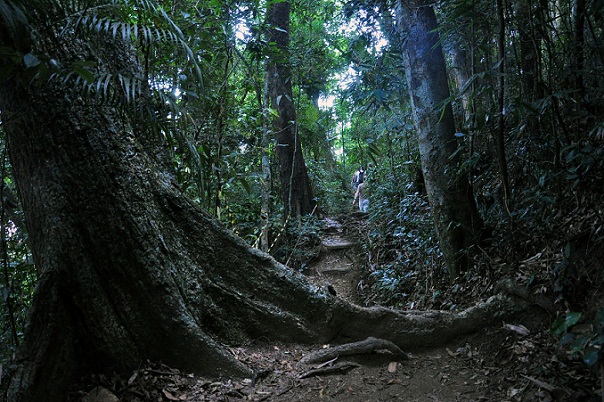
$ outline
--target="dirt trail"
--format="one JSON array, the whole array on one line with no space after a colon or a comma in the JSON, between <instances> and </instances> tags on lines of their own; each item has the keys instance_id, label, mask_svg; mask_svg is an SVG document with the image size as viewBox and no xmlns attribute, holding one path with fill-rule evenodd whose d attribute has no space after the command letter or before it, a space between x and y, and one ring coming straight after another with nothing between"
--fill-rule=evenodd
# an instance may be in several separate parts
<instances>
[{"instance_id":1,"label":"dirt trail","mask_svg":"<svg viewBox=\"0 0 604 402\"><path fill-rule=\"evenodd\" d=\"M338 296L354 303L357 301L356 292L359 277L358 258L353 249L355 243L345 236L343 227L341 223L329 217L324 220L325 224L323 229L322 248L320 256L310 266L307 274L320 282L325 282L332 286Z\"/></svg>"}]
</instances>

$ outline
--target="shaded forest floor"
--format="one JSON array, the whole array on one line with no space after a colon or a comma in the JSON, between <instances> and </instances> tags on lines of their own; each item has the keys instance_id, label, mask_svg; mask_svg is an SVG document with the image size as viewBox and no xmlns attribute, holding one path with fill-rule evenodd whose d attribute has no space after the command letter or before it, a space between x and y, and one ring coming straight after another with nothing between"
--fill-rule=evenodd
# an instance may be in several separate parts
<instances>
[{"instance_id":1,"label":"shaded forest floor","mask_svg":"<svg viewBox=\"0 0 604 402\"><path fill-rule=\"evenodd\" d=\"M504 322L471 335L462 337L447 346L420 351L411 351L407 360L385 351L346 357L327 364L306 365L300 362L302 358L312 352L326 348L331 345L302 345L259 342L253 344L231 348L232 354L256 371L255 378L219 382L208 380L161 365L150 363L127 378L116 377L112 378L100 377L92 379L87 391L96 386L93 391L79 393L72 399L86 402L143 401L314 401L327 400L352 402L364 401L600 401L601 393L597 373L590 372L579 359L571 359L558 349L558 341L550 332L552 317L541 308L537 307L512 322ZM369 287L363 286L364 279L361 267L364 256L357 250L354 232L364 230L364 217L358 214L347 224L355 225L354 230L346 229L337 221L326 218L320 251L303 272L320 286L327 286L341 297L361 305L371 298ZM341 363L348 364L332 373L322 372ZM477 303L469 292L467 304Z\"/></svg>"}]
</instances>

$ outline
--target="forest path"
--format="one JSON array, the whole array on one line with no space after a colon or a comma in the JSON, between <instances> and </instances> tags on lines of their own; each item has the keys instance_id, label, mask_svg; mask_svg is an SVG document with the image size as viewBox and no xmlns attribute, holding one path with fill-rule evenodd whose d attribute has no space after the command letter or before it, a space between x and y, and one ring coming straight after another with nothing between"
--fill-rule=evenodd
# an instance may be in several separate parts
<instances>
[{"instance_id":1,"label":"forest path","mask_svg":"<svg viewBox=\"0 0 604 402\"><path fill-rule=\"evenodd\" d=\"M484 339L484 334L475 334L448 346L410 353L408 361L386 352L377 352L349 357L340 357L335 363L345 360L359 366L345 372L300 379L307 370L324 365L302 366L299 361L307 354L332 345L319 345L313 350L301 345L273 345L273 350L265 350L269 355L280 354L275 360L285 364L284 376L298 375L290 378L291 390L283 385L283 378L278 382L282 385L266 399L276 401L295 401L308 402L321 400L344 401L477 401L481 400L506 401L507 388L501 387L501 377L498 368L486 366L479 349L493 351L501 345L496 338ZM344 223L328 216L324 220L321 254L309 264L306 275L319 286L327 286L329 291L353 303L361 304L363 255L357 245L359 229L365 226L366 214L352 213Z\"/></svg>"},{"instance_id":2,"label":"forest path","mask_svg":"<svg viewBox=\"0 0 604 402\"><path fill-rule=\"evenodd\" d=\"M342 223L333 218L325 217L324 222L321 251L320 256L311 263L307 275L320 284L331 286L330 291L335 292L339 296L353 303L357 303L356 291L359 280L359 264L358 257L354 250L355 240L349 238L345 233L345 229Z\"/></svg>"}]
</instances>

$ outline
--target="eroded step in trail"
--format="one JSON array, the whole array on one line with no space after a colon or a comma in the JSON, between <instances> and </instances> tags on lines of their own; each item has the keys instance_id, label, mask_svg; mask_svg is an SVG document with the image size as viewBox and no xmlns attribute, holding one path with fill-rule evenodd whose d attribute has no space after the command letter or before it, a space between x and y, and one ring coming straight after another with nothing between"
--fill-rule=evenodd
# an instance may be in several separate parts
<instances>
[{"instance_id":1,"label":"eroded step in trail","mask_svg":"<svg viewBox=\"0 0 604 402\"><path fill-rule=\"evenodd\" d=\"M344 230L342 224L338 221L334 219L329 217L325 217L323 220L324 224L323 229L323 233L326 234L343 234Z\"/></svg>"},{"instance_id":2,"label":"eroded step in trail","mask_svg":"<svg viewBox=\"0 0 604 402\"><path fill-rule=\"evenodd\" d=\"M329 250L339 250L348 249L353 247L354 243L348 240L339 236L330 236L323 239L322 243L325 248Z\"/></svg>"},{"instance_id":3,"label":"eroded step in trail","mask_svg":"<svg viewBox=\"0 0 604 402\"><path fill-rule=\"evenodd\" d=\"M331 252L323 252L323 254L320 258L311 268L321 274L344 274L356 270L356 259L342 252L337 253Z\"/></svg>"},{"instance_id":4,"label":"eroded step in trail","mask_svg":"<svg viewBox=\"0 0 604 402\"><path fill-rule=\"evenodd\" d=\"M334 268L323 268L321 272L325 274L344 274L352 271L352 268L332 267Z\"/></svg>"},{"instance_id":5,"label":"eroded step in trail","mask_svg":"<svg viewBox=\"0 0 604 402\"><path fill-rule=\"evenodd\" d=\"M322 243L323 247L327 250L343 250L351 248L354 246L354 243L345 237L344 229L341 223L329 217L324 219L323 238Z\"/></svg>"},{"instance_id":6,"label":"eroded step in trail","mask_svg":"<svg viewBox=\"0 0 604 402\"><path fill-rule=\"evenodd\" d=\"M323 238L322 243L325 249L330 250L342 250L352 248L354 245L354 243L345 237L343 225L338 221L332 218L328 217L324 219Z\"/></svg>"},{"instance_id":7,"label":"eroded step in trail","mask_svg":"<svg viewBox=\"0 0 604 402\"><path fill-rule=\"evenodd\" d=\"M338 295L353 302L356 300L356 292L359 274L357 258L353 250L355 242L345 236L344 229L341 223L332 218L325 218L324 224L321 255L311 265L309 275L315 278L320 282L326 282L333 287Z\"/></svg>"}]
</instances>

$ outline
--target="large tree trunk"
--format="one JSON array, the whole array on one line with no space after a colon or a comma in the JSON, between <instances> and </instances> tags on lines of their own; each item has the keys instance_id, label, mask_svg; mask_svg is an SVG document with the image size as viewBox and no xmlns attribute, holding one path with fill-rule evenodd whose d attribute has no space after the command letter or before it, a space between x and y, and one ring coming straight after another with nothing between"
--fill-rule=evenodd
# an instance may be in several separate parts
<instances>
[{"instance_id":1,"label":"large tree trunk","mask_svg":"<svg viewBox=\"0 0 604 402\"><path fill-rule=\"evenodd\" d=\"M223 345L261 338L310 343L364 340L368 335L389 340L406 349L442 344L461 334L473 331L516 310L520 306L501 296L458 314L450 312L401 312L380 308L362 308L344 301L309 283L305 277L280 264L268 255L248 247L179 192L164 169L165 165L156 141L116 109L88 101L58 81L29 86L26 71L17 69L11 80L0 82L0 109L10 148L10 155L25 214L34 258L40 274L23 343L10 386L8 401L63 401L76 378L94 372L128 371L149 359L212 377L251 375L251 369L238 362ZM126 45L93 51L101 68L111 68L133 76L139 69ZM65 63L92 55L90 48L107 42L106 38L84 43L66 36L63 45L36 49Z\"/></svg>"},{"instance_id":2,"label":"large tree trunk","mask_svg":"<svg viewBox=\"0 0 604 402\"><path fill-rule=\"evenodd\" d=\"M424 5L422 0L414 2L399 2L397 15L405 38L403 51L410 94L419 140L419 147L424 177L442 252L452 279L468 265L467 250L476 243L478 233L482 227L482 222L477 212L471 188L465 176L458 171L459 158L454 156L458 146L451 106L448 101L449 91L444 58L438 35L436 18L432 7Z\"/></svg>"},{"instance_id":3,"label":"large tree trunk","mask_svg":"<svg viewBox=\"0 0 604 402\"><path fill-rule=\"evenodd\" d=\"M216 223L189 200L182 197L146 149L146 140L134 134L115 110L78 106L78 99L71 98L70 90L57 87L32 92L6 85L0 91L1 106L10 144L11 157L25 212L35 261L41 274L20 359L21 366L14 378L12 398L23 401L61 400L68 386L79 372L131 369L148 358L214 376L249 374L249 369L241 366L218 342L235 342L267 336L278 339L319 340L317 321L325 320L325 310L329 300L299 277L267 256L252 250Z\"/></svg>"},{"instance_id":4,"label":"large tree trunk","mask_svg":"<svg viewBox=\"0 0 604 402\"><path fill-rule=\"evenodd\" d=\"M284 207L284 219L290 216L298 217L312 213L316 204L303 156L298 132L296 112L293 100L292 85L292 74L289 65L289 36L290 4L288 0L281 2L272 2L267 6L266 17L268 42L272 44L266 68L267 89L270 100L270 107L277 112L273 125L274 132L276 139L276 150L279 157L279 171L282 188L282 195Z\"/></svg>"}]
</instances>

